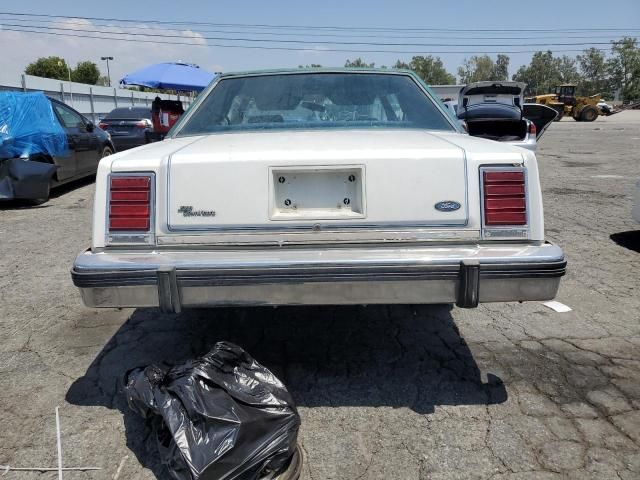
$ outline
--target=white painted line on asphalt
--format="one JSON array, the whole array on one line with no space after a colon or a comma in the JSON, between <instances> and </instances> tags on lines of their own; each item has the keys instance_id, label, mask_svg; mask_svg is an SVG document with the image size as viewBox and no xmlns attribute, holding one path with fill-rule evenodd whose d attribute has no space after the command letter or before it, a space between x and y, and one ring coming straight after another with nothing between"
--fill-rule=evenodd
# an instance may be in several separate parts
<instances>
[{"instance_id":1,"label":"white painted line on asphalt","mask_svg":"<svg viewBox=\"0 0 640 480\"><path fill-rule=\"evenodd\" d=\"M602 175L595 175L591 176L591 178L608 179L621 179L626 177L619 175L610 175L604 174Z\"/></svg>"},{"instance_id":2,"label":"white painted line on asphalt","mask_svg":"<svg viewBox=\"0 0 640 480\"><path fill-rule=\"evenodd\" d=\"M11 471L48 472L58 472L60 468L56 467L12 467L8 465L0 465L0 471L2 471L1 478ZM62 470L65 471L96 471L103 469L100 467L63 467Z\"/></svg>"},{"instance_id":3,"label":"white painted line on asphalt","mask_svg":"<svg viewBox=\"0 0 640 480\"><path fill-rule=\"evenodd\" d=\"M56 406L55 411L56 426L57 444L58 469L58 476L59 480L63 480L62 459L61 436L60 425L59 412L59 408L60 407Z\"/></svg>"},{"instance_id":4,"label":"white painted line on asphalt","mask_svg":"<svg viewBox=\"0 0 640 480\"><path fill-rule=\"evenodd\" d=\"M122 459L112 480L118 480L118 479L126 461L129 457L128 455L125 455Z\"/></svg>"},{"instance_id":5,"label":"white painted line on asphalt","mask_svg":"<svg viewBox=\"0 0 640 480\"><path fill-rule=\"evenodd\" d=\"M547 307L559 313L565 313L573 310L568 306L560 302L556 301L549 301L547 302L543 302L542 304Z\"/></svg>"},{"instance_id":6,"label":"white painted line on asphalt","mask_svg":"<svg viewBox=\"0 0 640 480\"><path fill-rule=\"evenodd\" d=\"M63 480L63 471L86 471L101 470L101 467L62 467L61 433L59 411L59 407L56 406L55 411L56 429L57 451L58 465L56 468L48 467L12 467L8 465L0 465L0 471L4 471L1 476L3 477L11 471L52 472L58 472L58 479ZM129 457L126 455L125 459Z\"/></svg>"}]
</instances>

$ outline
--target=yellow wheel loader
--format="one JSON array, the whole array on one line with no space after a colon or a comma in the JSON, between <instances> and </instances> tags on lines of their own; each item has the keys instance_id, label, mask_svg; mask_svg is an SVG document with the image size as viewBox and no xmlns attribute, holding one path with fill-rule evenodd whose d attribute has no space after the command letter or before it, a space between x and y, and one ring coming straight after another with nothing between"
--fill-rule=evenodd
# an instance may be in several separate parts
<instances>
[{"instance_id":1,"label":"yellow wheel loader","mask_svg":"<svg viewBox=\"0 0 640 480\"><path fill-rule=\"evenodd\" d=\"M591 96L575 96L576 85L572 84L557 85L554 93L539 95L526 100L533 103L544 104L557 110L559 114L556 121L561 119L564 115L571 116L577 121L585 121L590 122L595 120L600 115L606 115L597 104L602 101L599 93Z\"/></svg>"}]
</instances>

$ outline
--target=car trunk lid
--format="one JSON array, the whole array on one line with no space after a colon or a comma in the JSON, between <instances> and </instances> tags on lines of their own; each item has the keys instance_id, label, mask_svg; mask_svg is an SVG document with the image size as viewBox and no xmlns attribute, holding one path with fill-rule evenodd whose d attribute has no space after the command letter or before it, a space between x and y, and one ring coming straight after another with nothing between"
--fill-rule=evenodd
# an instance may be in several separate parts
<instances>
[{"instance_id":1,"label":"car trunk lid","mask_svg":"<svg viewBox=\"0 0 640 480\"><path fill-rule=\"evenodd\" d=\"M313 232L319 240L329 232L359 232L369 238L376 229L464 229L468 220L466 162L464 150L437 136L421 130L357 130L338 129L313 131L248 132L209 135L174 153L168 161L167 203L166 220L169 234L218 233L241 233L255 235L266 233L296 234Z\"/></svg>"},{"instance_id":2,"label":"car trunk lid","mask_svg":"<svg viewBox=\"0 0 640 480\"><path fill-rule=\"evenodd\" d=\"M137 130L147 128L146 126L143 126L143 122L146 123L144 119L125 119L111 118L109 119L103 119L99 125L101 129L108 131L112 135L116 136L121 135L128 135ZM151 125L149 121L149 128Z\"/></svg>"},{"instance_id":3,"label":"car trunk lid","mask_svg":"<svg viewBox=\"0 0 640 480\"><path fill-rule=\"evenodd\" d=\"M523 94L526 84L521 82L502 82L484 81L482 82L474 82L467 85L460 90L458 104L460 107L459 112L464 110L465 106L469 107L480 104L499 104L513 106L519 109L523 103Z\"/></svg>"}]
</instances>

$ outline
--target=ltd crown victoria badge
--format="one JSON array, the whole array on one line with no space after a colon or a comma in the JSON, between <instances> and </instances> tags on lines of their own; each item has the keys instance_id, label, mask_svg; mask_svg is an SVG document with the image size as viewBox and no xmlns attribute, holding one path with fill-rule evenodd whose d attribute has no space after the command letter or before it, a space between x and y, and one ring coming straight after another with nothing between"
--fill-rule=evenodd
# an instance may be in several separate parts
<instances>
[{"instance_id":1,"label":"ltd crown victoria badge","mask_svg":"<svg viewBox=\"0 0 640 480\"><path fill-rule=\"evenodd\" d=\"M194 210L192 206L180 206L178 209L178 213L181 213L185 217L212 217L216 216L216 212L213 210Z\"/></svg>"}]
</instances>

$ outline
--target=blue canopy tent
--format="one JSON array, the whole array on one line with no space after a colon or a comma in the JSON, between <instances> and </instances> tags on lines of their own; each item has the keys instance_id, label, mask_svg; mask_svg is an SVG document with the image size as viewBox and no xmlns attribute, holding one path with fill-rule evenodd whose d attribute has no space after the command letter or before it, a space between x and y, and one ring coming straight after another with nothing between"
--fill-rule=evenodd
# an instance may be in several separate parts
<instances>
[{"instance_id":1,"label":"blue canopy tent","mask_svg":"<svg viewBox=\"0 0 640 480\"><path fill-rule=\"evenodd\" d=\"M200 91L207 87L211 81L215 78L215 74L206 71L201 69L196 65L183 63L160 63L151 65L126 75L119 81L123 85L134 85L160 89L169 89L179 91Z\"/></svg>"}]
</instances>

